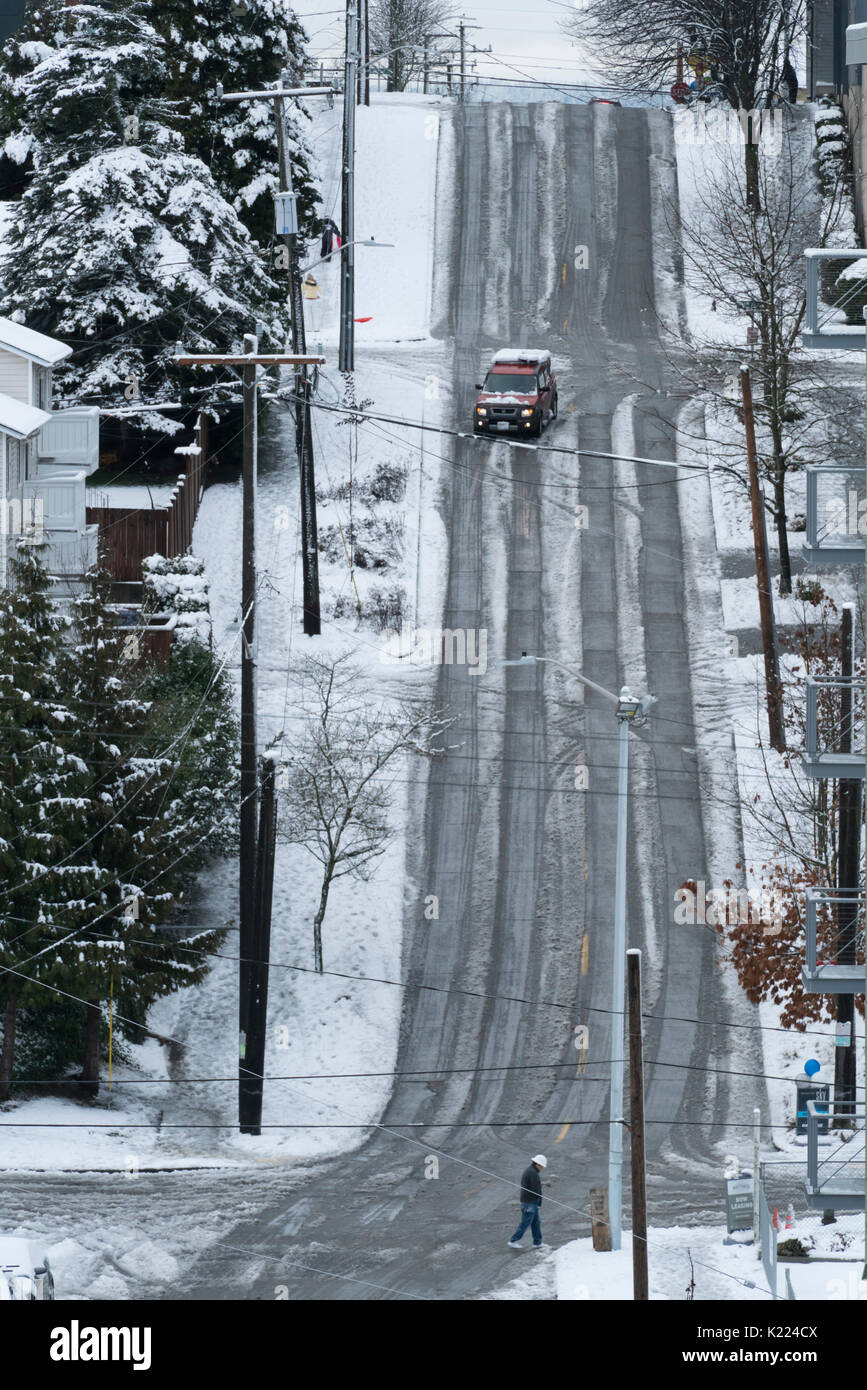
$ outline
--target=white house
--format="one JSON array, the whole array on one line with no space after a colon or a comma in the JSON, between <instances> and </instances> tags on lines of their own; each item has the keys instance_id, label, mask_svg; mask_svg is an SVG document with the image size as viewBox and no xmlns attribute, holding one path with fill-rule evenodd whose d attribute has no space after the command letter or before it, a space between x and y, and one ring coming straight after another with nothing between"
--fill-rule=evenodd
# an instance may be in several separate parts
<instances>
[{"instance_id":1,"label":"white house","mask_svg":"<svg viewBox=\"0 0 867 1390\"><path fill-rule=\"evenodd\" d=\"M48 542L46 557L51 573L67 580L81 575L96 557L98 526L86 522L86 478L98 468L99 440L99 408L77 407L52 412L52 369L73 351L64 343L24 327L6 318L0 318L0 503L0 583L6 583L8 557L13 536L25 534Z\"/></svg>"}]
</instances>

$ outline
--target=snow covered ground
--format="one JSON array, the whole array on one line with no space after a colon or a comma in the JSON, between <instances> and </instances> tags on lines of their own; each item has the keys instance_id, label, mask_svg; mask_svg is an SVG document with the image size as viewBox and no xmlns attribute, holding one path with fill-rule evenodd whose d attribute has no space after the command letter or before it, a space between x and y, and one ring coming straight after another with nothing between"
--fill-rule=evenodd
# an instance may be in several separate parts
<instances>
[{"instance_id":1,"label":"snow covered ground","mask_svg":"<svg viewBox=\"0 0 867 1390\"><path fill-rule=\"evenodd\" d=\"M692 1297L698 1302L732 1299L770 1303L771 1293L753 1245L734 1237L727 1244L725 1228L651 1227L648 1232L648 1271L650 1300L685 1300L692 1285ZM514 1258L518 1269L515 1279L489 1296L496 1300L558 1299L584 1301L633 1300L632 1232L624 1230L620 1252L595 1252L589 1238L577 1240L541 1259L530 1247ZM785 1270L789 1273L797 1300L867 1300L867 1289L861 1279L861 1263L849 1260L818 1261L807 1265L780 1261L778 1265L779 1297L786 1297Z\"/></svg>"}]
</instances>

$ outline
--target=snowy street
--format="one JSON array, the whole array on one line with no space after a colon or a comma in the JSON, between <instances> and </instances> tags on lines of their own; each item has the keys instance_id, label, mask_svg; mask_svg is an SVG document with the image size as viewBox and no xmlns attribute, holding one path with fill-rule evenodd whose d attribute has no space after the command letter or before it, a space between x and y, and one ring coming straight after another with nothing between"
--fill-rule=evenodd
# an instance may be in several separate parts
<instances>
[{"instance_id":1,"label":"snowy street","mask_svg":"<svg viewBox=\"0 0 867 1390\"><path fill-rule=\"evenodd\" d=\"M0 801L0 1235L46 1251L59 1302L171 1303L185 1322L192 1302L618 1301L750 1305L864 1300L864 859L863 346L867 261L851 257L864 217L850 93L799 72L802 38L761 0L766 85L733 90L735 58L690 51L693 18L651 16L634 73L596 60L580 25L646 22L637 0L589 0L530 34L514 0L477 24L422 0L412 42L390 43L386 5L300 13L268 0L146 18L95 3L28 19L27 41L0 53L0 478L3 488L0 692L12 714ZM123 136L64 171L66 123L87 114L75 62L123 112ZM95 284L81 224L96 165ZM6 510L54 506L7 545ZM59 577L42 557L60 536L82 569ZM52 177L57 185L58 246L43 231ZM742 132L760 111L767 122L759 155ZM374 43L372 98L365 80L362 37ZM81 240L59 270L66 223ZM65 319L48 322L51 275Z\"/></svg>"}]
</instances>

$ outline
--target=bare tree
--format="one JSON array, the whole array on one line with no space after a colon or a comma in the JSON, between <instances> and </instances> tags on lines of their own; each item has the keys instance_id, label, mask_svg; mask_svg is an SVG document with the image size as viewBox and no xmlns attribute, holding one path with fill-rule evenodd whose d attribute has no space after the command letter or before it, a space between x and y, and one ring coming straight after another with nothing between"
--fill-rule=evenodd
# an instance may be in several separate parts
<instances>
[{"instance_id":1,"label":"bare tree","mask_svg":"<svg viewBox=\"0 0 867 1390\"><path fill-rule=\"evenodd\" d=\"M805 0L590 0L564 24L564 30L603 58L614 78L630 88L667 88L673 80L678 49L687 58L701 59L706 68L701 84L701 97L722 99L740 113L771 107L790 64L791 45L804 29ZM748 200L758 207L758 130L744 146Z\"/></svg>"},{"instance_id":2,"label":"bare tree","mask_svg":"<svg viewBox=\"0 0 867 1390\"><path fill-rule=\"evenodd\" d=\"M786 497L786 475L823 454L833 435L842 444L845 433L842 421L832 429L827 417L828 391L822 387L834 369L806 359L799 344L806 307L804 246L826 246L832 238L851 190L842 164L837 182L821 191L815 175L812 150L802 131L786 128L779 150L766 149L757 165L760 208L750 204L745 177L732 146L724 146L716 172L710 170L693 192L693 213L678 216L684 259L691 283L710 299L721 318L740 319L745 315L755 331L757 346L749 355L754 384L760 469L772 487L768 506L775 523L779 544L781 593L790 593L792 584ZM716 365L726 361L731 372L744 360L742 350L733 361L731 346L708 338L695 345ZM742 465L731 470L747 485Z\"/></svg>"},{"instance_id":3,"label":"bare tree","mask_svg":"<svg viewBox=\"0 0 867 1390\"><path fill-rule=\"evenodd\" d=\"M363 673L347 654L328 661L309 656L294 677L295 707L301 718L300 733L292 732L292 752L281 780L279 834L286 842L303 846L322 866L322 882L313 927L315 969L323 971L322 927L332 883L347 874L368 881L374 863L390 845L396 828L390 815L393 783L407 754L434 756L439 750L435 743L449 723L424 700L401 701L378 698Z\"/></svg>"},{"instance_id":4,"label":"bare tree","mask_svg":"<svg viewBox=\"0 0 867 1390\"><path fill-rule=\"evenodd\" d=\"M388 91L403 91L422 66L425 36L432 36L441 29L450 11L444 0L372 0L369 16L371 45L376 57L388 58Z\"/></svg>"}]
</instances>

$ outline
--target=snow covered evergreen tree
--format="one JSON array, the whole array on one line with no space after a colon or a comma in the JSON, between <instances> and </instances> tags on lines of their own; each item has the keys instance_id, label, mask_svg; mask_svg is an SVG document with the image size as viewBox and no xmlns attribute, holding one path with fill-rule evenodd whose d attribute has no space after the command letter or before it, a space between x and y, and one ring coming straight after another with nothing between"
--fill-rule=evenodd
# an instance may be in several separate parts
<instances>
[{"instance_id":1,"label":"snow covered evergreen tree","mask_svg":"<svg viewBox=\"0 0 867 1390\"><path fill-rule=\"evenodd\" d=\"M42 545L21 541L9 562L11 586L0 592L0 720L2 724L3 774L0 784L0 867L3 871L0 901L0 991L3 1003L3 1045L0 1057L0 1096L6 1096L14 1065L18 1011L23 1007L40 1020L48 1017L56 997L47 986L60 985L60 964L53 951L44 954L58 936L75 929L83 919L83 905L92 886L92 873L87 862L72 863L71 851L82 822L87 769L70 745L76 719L58 686L57 678L64 623L54 611Z\"/></svg>"},{"instance_id":2,"label":"snow covered evergreen tree","mask_svg":"<svg viewBox=\"0 0 867 1390\"><path fill-rule=\"evenodd\" d=\"M24 94L27 85L22 81L42 59L49 55L54 37L61 26L65 6L62 0L30 0L25 13L25 21L0 49L0 199L20 198L32 169L32 151L34 139Z\"/></svg>"},{"instance_id":3,"label":"snow covered evergreen tree","mask_svg":"<svg viewBox=\"0 0 867 1390\"><path fill-rule=\"evenodd\" d=\"M152 21L165 40L170 79L165 94L176 102L187 149L210 167L219 188L263 247L272 243L274 230L273 195L279 186L274 109L271 102L222 103L217 99L217 83L228 92L276 85L285 66L294 85L300 85L305 61L304 32L286 0L249 0L243 9L231 0L155 0L148 10ZM319 229L314 213L316 196L310 177L310 152L306 137L307 115L296 99L286 103L293 182L298 197L299 225L313 236Z\"/></svg>"},{"instance_id":4,"label":"snow covered evergreen tree","mask_svg":"<svg viewBox=\"0 0 867 1390\"><path fill-rule=\"evenodd\" d=\"M146 4L103 0L64 10L53 43L32 52L40 60L12 84L26 139L5 149L22 152L27 144L34 170L8 233L0 312L75 345L74 355L57 374L60 398L126 405L137 397L153 402L198 399L209 376L177 369L171 361L179 343L192 352L222 352L240 347L243 334L261 322L260 342L265 350L282 348L286 338L285 277L273 270L217 187L207 165L185 149L183 137L173 125L174 105L163 96L171 75L163 41L148 21ZM143 429L173 432L181 423L168 416L144 414L137 420ZM213 397L234 398L234 387L213 385Z\"/></svg>"},{"instance_id":5,"label":"snow covered evergreen tree","mask_svg":"<svg viewBox=\"0 0 867 1390\"><path fill-rule=\"evenodd\" d=\"M176 908L195 872L220 845L209 838L211 804L198 817L184 799L182 768L191 741L201 762L199 776L210 780L217 796L225 779L223 762L205 757L195 730L174 703L172 713L182 716L172 725L158 701L161 690L184 684L190 704L200 696L185 686L185 673L163 675L134 659L140 635L118 625L109 606L112 580L107 571L97 566L89 572L86 592L73 603L73 640L60 662L60 676L76 719L73 746L90 772L82 858L96 861L100 885L89 901L89 925L83 936L62 948L79 997L89 1000L83 1046L82 1079L92 1093L98 1087L102 1011L112 986L120 1014L143 1021L154 999L202 980L219 937L215 932L198 936L196 951L180 948L178 933L159 930ZM225 730L228 745L233 725L230 719ZM158 699L149 697L156 685Z\"/></svg>"},{"instance_id":6,"label":"snow covered evergreen tree","mask_svg":"<svg viewBox=\"0 0 867 1390\"><path fill-rule=\"evenodd\" d=\"M0 1072L0 1098L6 1093L14 1071L16 1026L21 1017L23 1040L59 1076L77 1061L85 1093L97 1092L105 1008L111 992L122 1017L118 1030L137 1042L153 1001L203 979L222 934L211 930L184 937L164 925L183 911L197 873L212 857L234 846L237 799L237 731L228 686L214 654L195 640L178 650L171 667L156 668L127 645L134 630L118 627L110 604L111 578L97 566L89 573L86 591L74 601L69 634L52 609L47 572L36 547L23 548L12 566L14 587L0 594L0 694L11 768L0 786L0 964L23 972L0 974L4 1035Z\"/></svg>"}]
</instances>

